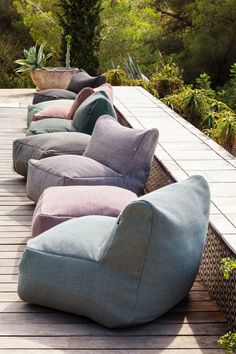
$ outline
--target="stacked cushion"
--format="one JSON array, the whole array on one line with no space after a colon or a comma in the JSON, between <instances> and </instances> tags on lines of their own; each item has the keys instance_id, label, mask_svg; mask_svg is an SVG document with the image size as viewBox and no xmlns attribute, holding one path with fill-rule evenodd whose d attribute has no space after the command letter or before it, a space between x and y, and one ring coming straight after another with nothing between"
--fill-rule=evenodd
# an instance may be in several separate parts
<instances>
[{"instance_id":1,"label":"stacked cushion","mask_svg":"<svg viewBox=\"0 0 236 354\"><path fill-rule=\"evenodd\" d=\"M68 186L66 187L54 187L48 188L44 191L39 200L35 209L32 222L32 236L36 236L60 223L70 219L87 215L103 215L117 217L126 205L131 201L136 199L136 194L126 189L109 186Z\"/></svg>"},{"instance_id":2,"label":"stacked cushion","mask_svg":"<svg viewBox=\"0 0 236 354\"><path fill-rule=\"evenodd\" d=\"M65 132L76 131L81 132L87 134L92 134L93 129L97 119L102 115L108 114L116 119L116 114L113 106L111 102L104 91L98 91L89 96L78 108L75 114L74 113L73 121L66 119L46 119L36 122L32 122L27 132L27 135L34 135L47 133L60 132L60 131Z\"/></svg>"},{"instance_id":3,"label":"stacked cushion","mask_svg":"<svg viewBox=\"0 0 236 354\"><path fill-rule=\"evenodd\" d=\"M82 155L88 144L90 140L90 136L82 133L73 132L69 134L60 132L58 133L54 133L53 138L51 134L41 134L34 136L29 136L22 139L18 139L13 142L13 162L14 170L18 173L26 178L28 169L28 161L31 159L39 160L47 157L60 155L64 154L77 155Z\"/></svg>"},{"instance_id":4,"label":"stacked cushion","mask_svg":"<svg viewBox=\"0 0 236 354\"><path fill-rule=\"evenodd\" d=\"M27 195L36 202L46 188L53 186L66 185L111 185L129 189L140 196L144 191L144 186L148 177L154 152L156 147L159 132L155 129L145 130L138 130L125 127L120 125L116 120L109 116L103 116L98 119L89 144L85 151L84 156L72 156L67 155L51 157L38 161L34 160L30 160L28 164Z\"/></svg>"}]
</instances>

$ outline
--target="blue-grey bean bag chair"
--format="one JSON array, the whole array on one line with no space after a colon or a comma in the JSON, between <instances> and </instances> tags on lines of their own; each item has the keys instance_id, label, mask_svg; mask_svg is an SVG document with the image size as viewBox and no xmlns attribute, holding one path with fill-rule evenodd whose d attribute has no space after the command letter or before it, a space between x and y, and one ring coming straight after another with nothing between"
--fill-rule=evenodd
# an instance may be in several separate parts
<instances>
[{"instance_id":1,"label":"blue-grey bean bag chair","mask_svg":"<svg viewBox=\"0 0 236 354\"><path fill-rule=\"evenodd\" d=\"M45 232L29 241L21 261L18 291L20 297L27 302L77 314L88 317L101 324L110 327L118 327L131 326L150 321L161 315L175 305L187 295L192 286L198 271L208 225L210 198L208 184L202 176L194 176L183 182L176 183L155 191L132 202L127 206L118 218L102 216L86 216L64 222Z\"/></svg>"}]
</instances>

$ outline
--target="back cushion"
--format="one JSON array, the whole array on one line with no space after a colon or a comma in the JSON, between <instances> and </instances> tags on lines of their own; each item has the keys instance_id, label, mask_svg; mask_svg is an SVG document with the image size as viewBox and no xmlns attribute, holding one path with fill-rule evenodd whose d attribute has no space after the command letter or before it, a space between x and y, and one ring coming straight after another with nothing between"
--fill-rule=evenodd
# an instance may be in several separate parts
<instances>
[{"instance_id":1,"label":"back cushion","mask_svg":"<svg viewBox=\"0 0 236 354\"><path fill-rule=\"evenodd\" d=\"M95 77L90 76L87 72L83 71L84 72L80 72L74 75L73 76L67 88L67 90L71 91L75 93L79 93L83 88L88 87L94 88L106 83L106 77L102 75Z\"/></svg>"},{"instance_id":2,"label":"back cushion","mask_svg":"<svg viewBox=\"0 0 236 354\"><path fill-rule=\"evenodd\" d=\"M113 102L113 89L111 84L107 83L104 84L96 88L94 88L95 93L96 92L99 91L103 91L107 94L108 98L112 101L110 102Z\"/></svg>"},{"instance_id":3,"label":"back cushion","mask_svg":"<svg viewBox=\"0 0 236 354\"><path fill-rule=\"evenodd\" d=\"M136 170L142 169L144 164L146 167L146 158L149 158L149 152L145 155L146 149L143 148L146 144L153 152L157 142L158 132L156 129L146 130L139 130L125 127L120 124L109 116L101 116L98 120L95 126L90 142L85 151L84 155L97 161L107 166L120 174L127 175L133 167L134 162L137 154L142 161L136 166ZM148 142L151 134L155 138L151 139L152 147ZM142 171L137 172L142 174Z\"/></svg>"},{"instance_id":4,"label":"back cushion","mask_svg":"<svg viewBox=\"0 0 236 354\"><path fill-rule=\"evenodd\" d=\"M49 101L61 99L75 99L76 95L74 92L66 91L68 90L62 89L53 88L51 89L46 89L35 93L34 96L33 100L33 104L35 104L46 101Z\"/></svg>"},{"instance_id":5,"label":"back cushion","mask_svg":"<svg viewBox=\"0 0 236 354\"><path fill-rule=\"evenodd\" d=\"M69 119L73 119L74 115L79 107L88 97L94 93L94 90L91 88L87 87L83 89L77 95L74 101L72 107L71 105L71 109L69 113Z\"/></svg>"},{"instance_id":6,"label":"back cushion","mask_svg":"<svg viewBox=\"0 0 236 354\"><path fill-rule=\"evenodd\" d=\"M64 106L53 106L44 109L33 115L32 121L36 121L49 118L54 118L69 119L70 107Z\"/></svg>"},{"instance_id":7,"label":"back cushion","mask_svg":"<svg viewBox=\"0 0 236 354\"><path fill-rule=\"evenodd\" d=\"M93 94L86 99L80 106L77 110L73 118L73 124L78 132L80 132L91 135L95 124L98 118L103 115L109 115L116 118L116 114L112 104L105 93L106 92L100 91Z\"/></svg>"},{"instance_id":8,"label":"back cushion","mask_svg":"<svg viewBox=\"0 0 236 354\"><path fill-rule=\"evenodd\" d=\"M47 108L61 106L68 107L69 111L70 109L73 104L73 100L61 99L59 100L51 101L47 101L36 104L31 105L31 103L28 107L27 120L27 128L31 124L33 116L39 112Z\"/></svg>"}]
</instances>

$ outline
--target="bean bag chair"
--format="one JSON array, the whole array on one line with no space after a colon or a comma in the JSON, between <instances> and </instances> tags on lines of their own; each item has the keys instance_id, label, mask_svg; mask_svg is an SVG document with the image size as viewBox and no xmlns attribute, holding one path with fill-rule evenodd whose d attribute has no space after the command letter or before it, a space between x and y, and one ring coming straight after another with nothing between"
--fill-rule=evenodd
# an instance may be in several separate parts
<instances>
[{"instance_id":1,"label":"bean bag chair","mask_svg":"<svg viewBox=\"0 0 236 354\"><path fill-rule=\"evenodd\" d=\"M72 132L69 134L65 132L59 132L52 135L48 133L29 136L22 139L18 139L13 142L13 166L15 171L26 178L28 169L28 160L33 159L38 160L52 156L67 154L74 155L82 155L84 152L90 140L90 135L84 134L82 133Z\"/></svg>"},{"instance_id":2,"label":"bean bag chair","mask_svg":"<svg viewBox=\"0 0 236 354\"><path fill-rule=\"evenodd\" d=\"M116 120L109 116L102 116L98 120L88 145L83 155L84 156L66 155L51 157L41 160L30 160L28 164L27 194L30 199L37 201L45 189L52 186L71 185L111 185L128 189L139 195L144 192L144 186L148 177L155 149L157 144L158 134L157 129L143 130L138 130L125 127L119 124Z\"/></svg>"},{"instance_id":3,"label":"bean bag chair","mask_svg":"<svg viewBox=\"0 0 236 354\"><path fill-rule=\"evenodd\" d=\"M102 325L109 327L121 327L132 326L151 321L168 311L187 295L193 284L198 271L206 235L209 217L210 197L208 184L202 176L193 176L185 181L169 185L142 197L128 204L118 218L91 215L73 219L60 224L28 241L27 246L20 263L20 270L18 288L18 293L22 300L31 303L88 317Z\"/></svg>"}]
</instances>

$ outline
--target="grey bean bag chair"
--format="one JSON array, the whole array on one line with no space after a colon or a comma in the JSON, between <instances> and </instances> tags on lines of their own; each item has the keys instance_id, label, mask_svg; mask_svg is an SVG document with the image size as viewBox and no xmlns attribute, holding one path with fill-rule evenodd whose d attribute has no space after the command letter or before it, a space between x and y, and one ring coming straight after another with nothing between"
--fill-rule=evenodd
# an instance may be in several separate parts
<instances>
[{"instance_id":1,"label":"grey bean bag chair","mask_svg":"<svg viewBox=\"0 0 236 354\"><path fill-rule=\"evenodd\" d=\"M209 189L206 181L200 176L194 176L183 182L173 184L155 191L132 202L127 206L118 218L102 216L86 216L64 222L34 238L28 242L20 264L20 272L18 290L19 295L24 301L88 317L105 326L112 327L132 326L152 320L169 310L187 295L192 286L198 271L208 224L210 200Z\"/></svg>"},{"instance_id":2,"label":"grey bean bag chair","mask_svg":"<svg viewBox=\"0 0 236 354\"><path fill-rule=\"evenodd\" d=\"M116 120L111 117L106 115L99 118L96 124L88 146L82 156L78 156L66 155L51 157L39 161L35 160L30 160L28 164L27 194L30 199L37 201L45 189L49 187L61 185L111 185L128 189L139 195L143 193L145 184L148 177L154 152L157 144L158 134L157 129L143 130L138 130L125 127L119 124Z\"/></svg>"},{"instance_id":3,"label":"grey bean bag chair","mask_svg":"<svg viewBox=\"0 0 236 354\"><path fill-rule=\"evenodd\" d=\"M79 133L71 132L70 134L63 132L51 134L41 134L33 136L29 136L22 139L18 139L13 142L13 166L15 171L26 178L28 169L28 161L31 159L40 160L47 157L61 155L65 154L74 155L82 155L84 152L90 140L90 135Z\"/></svg>"}]
</instances>

